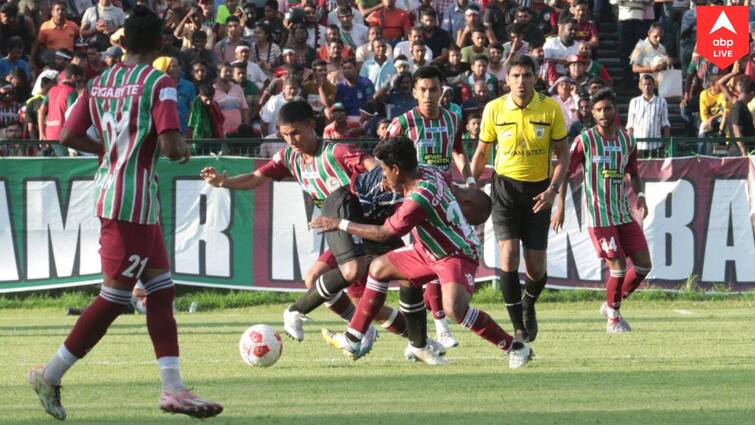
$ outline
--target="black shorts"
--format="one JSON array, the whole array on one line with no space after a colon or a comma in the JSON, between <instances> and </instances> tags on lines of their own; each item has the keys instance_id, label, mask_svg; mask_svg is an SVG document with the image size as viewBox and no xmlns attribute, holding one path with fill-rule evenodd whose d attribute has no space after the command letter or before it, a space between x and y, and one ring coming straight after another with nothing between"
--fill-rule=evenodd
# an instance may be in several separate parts
<instances>
[{"instance_id":1,"label":"black shorts","mask_svg":"<svg viewBox=\"0 0 755 425\"><path fill-rule=\"evenodd\" d=\"M533 213L532 209L535 203L533 198L547 189L550 184L550 179L539 182L523 182L494 174L491 188L492 208L492 221L497 241L517 239L521 240L525 248L536 250L546 250L547 246L550 222L550 209L545 210L538 213Z\"/></svg>"},{"instance_id":2,"label":"black shorts","mask_svg":"<svg viewBox=\"0 0 755 425\"><path fill-rule=\"evenodd\" d=\"M363 212L358 198L351 193L348 186L344 186L329 194L322 207L321 214L324 216L340 218L356 222L363 222ZM344 231L339 230L325 233L325 237L329 248L336 259L338 264L342 264L355 258L360 257L365 255L365 249L363 240Z\"/></svg>"}]
</instances>

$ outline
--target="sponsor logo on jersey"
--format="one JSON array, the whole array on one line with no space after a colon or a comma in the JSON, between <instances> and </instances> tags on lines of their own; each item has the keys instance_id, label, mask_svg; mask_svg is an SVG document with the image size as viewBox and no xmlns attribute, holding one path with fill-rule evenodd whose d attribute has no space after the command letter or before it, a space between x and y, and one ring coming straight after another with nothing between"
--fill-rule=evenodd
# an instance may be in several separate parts
<instances>
[{"instance_id":1,"label":"sponsor logo on jersey","mask_svg":"<svg viewBox=\"0 0 755 425\"><path fill-rule=\"evenodd\" d=\"M621 152L622 150L621 146L617 146L611 145L605 146L604 144L604 151L609 152Z\"/></svg>"},{"instance_id":2,"label":"sponsor logo on jersey","mask_svg":"<svg viewBox=\"0 0 755 425\"><path fill-rule=\"evenodd\" d=\"M418 148L419 147L424 148L428 148L436 146L435 145L435 141L431 139L421 139L417 141Z\"/></svg>"},{"instance_id":3,"label":"sponsor logo on jersey","mask_svg":"<svg viewBox=\"0 0 755 425\"><path fill-rule=\"evenodd\" d=\"M601 156L597 155L592 157L592 162L595 163L610 163L611 161L611 157L609 156Z\"/></svg>"},{"instance_id":4,"label":"sponsor logo on jersey","mask_svg":"<svg viewBox=\"0 0 755 425\"><path fill-rule=\"evenodd\" d=\"M166 101L172 101L177 102L177 92L176 88L170 87L165 87L167 88L162 88L159 93L159 99L161 102Z\"/></svg>"},{"instance_id":5,"label":"sponsor logo on jersey","mask_svg":"<svg viewBox=\"0 0 755 425\"><path fill-rule=\"evenodd\" d=\"M341 185L340 181L335 177L332 176L327 179L326 184L329 190L333 191L339 188Z\"/></svg>"}]
</instances>

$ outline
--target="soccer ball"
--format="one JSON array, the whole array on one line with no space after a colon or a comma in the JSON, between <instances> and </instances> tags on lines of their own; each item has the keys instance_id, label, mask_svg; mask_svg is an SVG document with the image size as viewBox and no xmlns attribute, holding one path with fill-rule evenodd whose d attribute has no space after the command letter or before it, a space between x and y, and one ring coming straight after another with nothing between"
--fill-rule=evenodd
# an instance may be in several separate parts
<instances>
[{"instance_id":1,"label":"soccer ball","mask_svg":"<svg viewBox=\"0 0 755 425\"><path fill-rule=\"evenodd\" d=\"M239 342L239 350L242 360L247 364L254 367L267 367L275 364L281 355L283 346L281 337L272 327L262 324L249 327L242 335Z\"/></svg>"}]
</instances>

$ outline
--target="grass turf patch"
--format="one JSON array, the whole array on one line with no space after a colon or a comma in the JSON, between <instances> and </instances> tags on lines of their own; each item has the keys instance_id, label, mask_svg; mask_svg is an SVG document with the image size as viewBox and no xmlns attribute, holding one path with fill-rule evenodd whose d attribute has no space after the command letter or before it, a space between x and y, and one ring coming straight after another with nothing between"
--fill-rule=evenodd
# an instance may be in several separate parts
<instances>
[{"instance_id":1,"label":"grass turf patch","mask_svg":"<svg viewBox=\"0 0 755 425\"><path fill-rule=\"evenodd\" d=\"M226 411L211 424L519 424L668 424L751 423L755 402L749 396L755 376L755 337L749 328L755 317L750 301L694 302L690 301L640 302L629 300L623 309L634 330L631 334L610 336L605 334L605 323L597 314L599 302L544 303L539 307L540 334L533 346L538 357L524 370L509 371L502 353L467 330L452 326L461 346L449 352L450 366L435 368L403 362L404 341L383 331L370 356L353 363L334 349L325 346L318 332L324 326L341 331L345 325L323 308L311 314L313 321L306 324L306 340L300 344L284 338L283 358L270 369L251 369L240 361L237 345L240 334L251 324L268 323L280 331L283 304L177 315L182 349L182 367L187 383L203 396L224 403ZM159 381L143 316L121 316L105 338L64 380L63 399L71 422L79 424L167 424L188 423L189 419L162 414L157 408ZM15 309L0 311L0 339L4 351L0 363L0 424L28 424L51 423L23 378L27 367L47 361L64 339L75 319L56 309ZM507 328L511 328L501 304L476 303Z\"/></svg>"}]
</instances>

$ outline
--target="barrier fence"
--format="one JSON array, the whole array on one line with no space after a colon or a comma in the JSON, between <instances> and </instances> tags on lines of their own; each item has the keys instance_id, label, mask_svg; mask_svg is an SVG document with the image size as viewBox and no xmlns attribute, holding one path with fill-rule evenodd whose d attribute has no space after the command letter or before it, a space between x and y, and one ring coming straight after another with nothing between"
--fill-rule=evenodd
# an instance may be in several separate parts
<instances>
[{"instance_id":1,"label":"barrier fence","mask_svg":"<svg viewBox=\"0 0 755 425\"><path fill-rule=\"evenodd\" d=\"M639 142L645 142L649 144L660 144L662 148L639 152L641 158L648 159L686 157L684 156L713 156L720 157L740 155L735 143L739 141L745 142L750 155L755 155L755 137L745 138L734 138L712 137L701 138L687 137L670 137L668 138L657 138L635 139ZM192 147L192 155L220 155L227 156L270 157L284 142L279 139L196 139L187 141ZM24 140L14 141L0 140L0 150L7 149L13 149L4 156L27 156L24 152L34 147L35 156L41 156L44 151L43 146L50 146L47 150L50 156L67 156L66 149L54 141ZM374 139L344 139L337 142L361 145L366 150L370 150L380 140ZM463 140L464 149L471 158L477 144L477 140ZM493 164L491 155L488 162Z\"/></svg>"},{"instance_id":2,"label":"barrier fence","mask_svg":"<svg viewBox=\"0 0 755 425\"><path fill-rule=\"evenodd\" d=\"M161 220L175 280L181 284L240 289L294 291L303 289L301 277L325 247L324 237L307 229L307 223L317 212L293 180L267 184L250 193L211 188L198 177L200 168L211 165L232 175L251 171L265 163L265 159L218 156L199 156L182 165L163 160L159 161ZM662 288L678 288L689 276L698 275L704 285L725 284L734 290L755 289L755 157L720 158L694 157L640 161L640 175L646 183L645 191L650 212L644 223L654 267L649 277L650 283ZM99 221L94 215L93 175L97 165L96 158L76 157L72 158L0 158L0 292L24 291L99 283L101 271L98 250ZM601 288L606 270L597 258L587 232L582 205L584 197L578 175L573 177L567 193L564 229L558 233L551 232L548 251L548 273L551 286ZM479 227L481 264L476 276L479 281L493 279L498 260L491 222ZM488 170L481 183L487 188Z\"/></svg>"}]
</instances>

